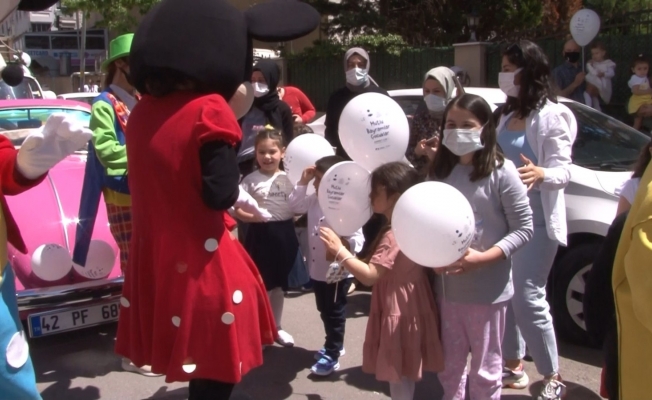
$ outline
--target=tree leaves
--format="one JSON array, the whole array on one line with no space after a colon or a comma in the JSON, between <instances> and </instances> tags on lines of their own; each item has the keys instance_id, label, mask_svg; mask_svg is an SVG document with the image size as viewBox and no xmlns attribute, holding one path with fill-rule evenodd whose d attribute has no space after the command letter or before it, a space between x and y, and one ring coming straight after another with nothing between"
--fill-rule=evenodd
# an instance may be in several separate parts
<instances>
[{"instance_id":1,"label":"tree leaves","mask_svg":"<svg viewBox=\"0 0 652 400\"><path fill-rule=\"evenodd\" d=\"M138 23L134 15L144 14L161 0L62 0L62 8L66 14L70 14L77 12L83 12L87 17L92 13L97 13L102 16L102 20L97 23L97 27L104 27L121 34L133 31Z\"/></svg>"}]
</instances>

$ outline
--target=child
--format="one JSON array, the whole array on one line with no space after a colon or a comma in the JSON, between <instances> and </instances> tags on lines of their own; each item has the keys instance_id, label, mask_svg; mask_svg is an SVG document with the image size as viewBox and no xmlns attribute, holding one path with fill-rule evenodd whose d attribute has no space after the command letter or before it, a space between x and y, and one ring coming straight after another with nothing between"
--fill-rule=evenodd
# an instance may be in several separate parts
<instances>
[{"instance_id":1,"label":"child","mask_svg":"<svg viewBox=\"0 0 652 400\"><path fill-rule=\"evenodd\" d=\"M600 103L598 95L601 97L605 104L609 104L612 93L612 85L611 80L615 75L615 70L616 64L611 60L605 59L606 53L606 48L602 42L595 41L591 46L592 59L587 63L586 68L588 73L586 77L587 86L585 94L585 100L587 105L591 106L597 110L601 111Z\"/></svg>"},{"instance_id":2,"label":"child","mask_svg":"<svg viewBox=\"0 0 652 400\"><path fill-rule=\"evenodd\" d=\"M344 340L346 317L347 293L352 281L352 275L337 283L327 283L327 275L332 259L328 259L325 249L319 238L319 228L326 225L323 213L319 205L317 195L322 177L328 169L336 164L345 160L338 156L328 156L317 161L315 166L307 168L292 192L289 199L290 208L297 214L307 213L307 218L309 250L307 258L314 289L317 308L320 313L326 334L326 339L323 347L315 356L317 363L312 366L311 372L317 375L326 376L339 368L339 358L345 354L344 345ZM345 238L349 248L355 253L363 249L364 239L361 229L352 236ZM313 179L316 193L306 196L307 184Z\"/></svg>"},{"instance_id":3,"label":"child","mask_svg":"<svg viewBox=\"0 0 652 400\"><path fill-rule=\"evenodd\" d=\"M630 209L636 195L640 182L640 180L652 158L652 141L642 149L630 179L624 182L622 186L615 191L615 194L619 196L619 201L616 216Z\"/></svg>"},{"instance_id":4,"label":"child","mask_svg":"<svg viewBox=\"0 0 652 400\"><path fill-rule=\"evenodd\" d=\"M446 368L438 376L444 390L444 400L460 400L465 398L468 353L472 355L470 375L470 395L472 399L499 400L501 395L503 366L501 346L504 334L507 305L514 292L511 277L511 255L528 241L533 235L532 215L526 190L513 163L505 159L497 146L497 137L491 109L483 98L470 94L466 94L451 101L444 115L443 138L429 169L429 178L449 184L464 194L474 209L476 225L475 237L466 255L448 267L436 270L435 288L442 320L442 339Z\"/></svg>"},{"instance_id":5,"label":"child","mask_svg":"<svg viewBox=\"0 0 652 400\"><path fill-rule=\"evenodd\" d=\"M282 136L278 131L269 129L258 132L255 141L255 150L258 169L245 177L240 186L255 199L260 207L268 210L273 218L268 222L263 222L258 218L240 209L236 209L236 217L249 225L243 245L258 268L266 287L278 331L277 343L285 347L291 347L295 344L293 337L281 328L281 323L284 301L284 291L287 287L288 277L299 252L299 246L294 228L293 213L289 206L288 197L294 188L284 172L280 170L280 164L285 152Z\"/></svg>"},{"instance_id":6,"label":"child","mask_svg":"<svg viewBox=\"0 0 652 400\"><path fill-rule=\"evenodd\" d=\"M330 228L320 228L320 235L330 254L335 255L337 262L348 270L364 285L373 286L370 311L363 350L363 372L375 373L377 380L390 382L391 400L412 400L414 395L415 382L421 380L423 371L438 372L444 369L443 354L440 343L437 310L426 273L426 269L409 260L399 249L390 225L394 207L401 194L421 181L420 174L413 168L401 162L393 162L379 167L371 175L371 204L374 212L385 215L387 222L372 245L370 259L361 261L342 245L340 238Z\"/></svg>"},{"instance_id":7,"label":"child","mask_svg":"<svg viewBox=\"0 0 652 400\"><path fill-rule=\"evenodd\" d=\"M650 86L648 78L649 68L649 62L643 54L639 54L632 64L632 69L633 74L628 84L632 91L632 95L629 101L628 110L631 115L634 115L634 122L633 127L638 130L641 129L643 118L652 117L652 89Z\"/></svg>"}]
</instances>

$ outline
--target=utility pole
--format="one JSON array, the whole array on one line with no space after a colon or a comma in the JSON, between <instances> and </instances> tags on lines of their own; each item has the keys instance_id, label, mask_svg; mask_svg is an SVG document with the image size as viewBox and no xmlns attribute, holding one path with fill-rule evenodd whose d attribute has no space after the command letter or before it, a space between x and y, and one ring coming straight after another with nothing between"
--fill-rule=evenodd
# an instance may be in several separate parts
<instances>
[{"instance_id":1,"label":"utility pole","mask_svg":"<svg viewBox=\"0 0 652 400\"><path fill-rule=\"evenodd\" d=\"M86 49L86 12L82 12L82 35L81 40L80 63L80 81L81 90L82 92L85 84L85 67L86 59L85 55Z\"/></svg>"}]
</instances>

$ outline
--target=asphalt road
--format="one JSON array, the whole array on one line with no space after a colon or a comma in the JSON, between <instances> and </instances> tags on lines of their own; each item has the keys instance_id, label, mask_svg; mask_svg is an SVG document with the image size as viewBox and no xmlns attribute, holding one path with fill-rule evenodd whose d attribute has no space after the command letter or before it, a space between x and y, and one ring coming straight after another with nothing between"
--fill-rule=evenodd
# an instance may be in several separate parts
<instances>
[{"instance_id":1,"label":"asphalt road","mask_svg":"<svg viewBox=\"0 0 652 400\"><path fill-rule=\"evenodd\" d=\"M296 338L295 348L272 347L265 350L265 364L250 373L235 390L231 400L264 400L299 399L314 400L329 399L346 400L389 399L388 385L361 371L362 349L370 297L370 292L357 292L350 296L345 347L347 352L341 360L341 369L327 378L315 378L309 375L309 368L313 363L313 354L323 343L324 332L311 294L295 294L286 301L283 327ZM186 384L177 383L167 384L162 377L150 378L122 371L120 367L120 360L113 352L116 325L112 324L64 334L32 340L30 344L37 375L38 386L44 400L147 399L181 400L187 398ZM568 400L599 400L600 355L598 351L560 343L561 371L568 388ZM417 386L415 399L441 399L441 390L435 375L428 375ZM503 392L503 400L526 400L531 398L529 393L540 386L533 363L526 363L526 369L530 376L532 384L528 390L511 390Z\"/></svg>"}]
</instances>

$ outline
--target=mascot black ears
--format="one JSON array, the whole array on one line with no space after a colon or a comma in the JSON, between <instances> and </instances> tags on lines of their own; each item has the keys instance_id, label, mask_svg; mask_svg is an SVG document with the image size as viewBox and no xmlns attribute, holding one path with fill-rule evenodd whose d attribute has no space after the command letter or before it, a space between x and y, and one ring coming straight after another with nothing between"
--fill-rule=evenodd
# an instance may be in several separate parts
<instances>
[{"instance_id":1,"label":"mascot black ears","mask_svg":"<svg viewBox=\"0 0 652 400\"><path fill-rule=\"evenodd\" d=\"M40 11L48 8L55 4L59 0L0 0L0 24L12 12L15 10L26 11ZM0 68L2 80L10 86L16 86L20 84L24 76L23 67L21 63L10 63L7 66L0 55Z\"/></svg>"},{"instance_id":2,"label":"mascot black ears","mask_svg":"<svg viewBox=\"0 0 652 400\"><path fill-rule=\"evenodd\" d=\"M253 65L253 39L268 42L289 41L306 35L319 26L320 14L310 5L294 0L272 0L253 6L243 12L237 9L227 0L163 0L146 15L135 33L130 54L130 72L139 93L147 94L146 79L153 71L161 69L173 70L201 83L201 91L219 94L228 100L238 119L248 111L253 101L253 91L249 83Z\"/></svg>"}]
</instances>

